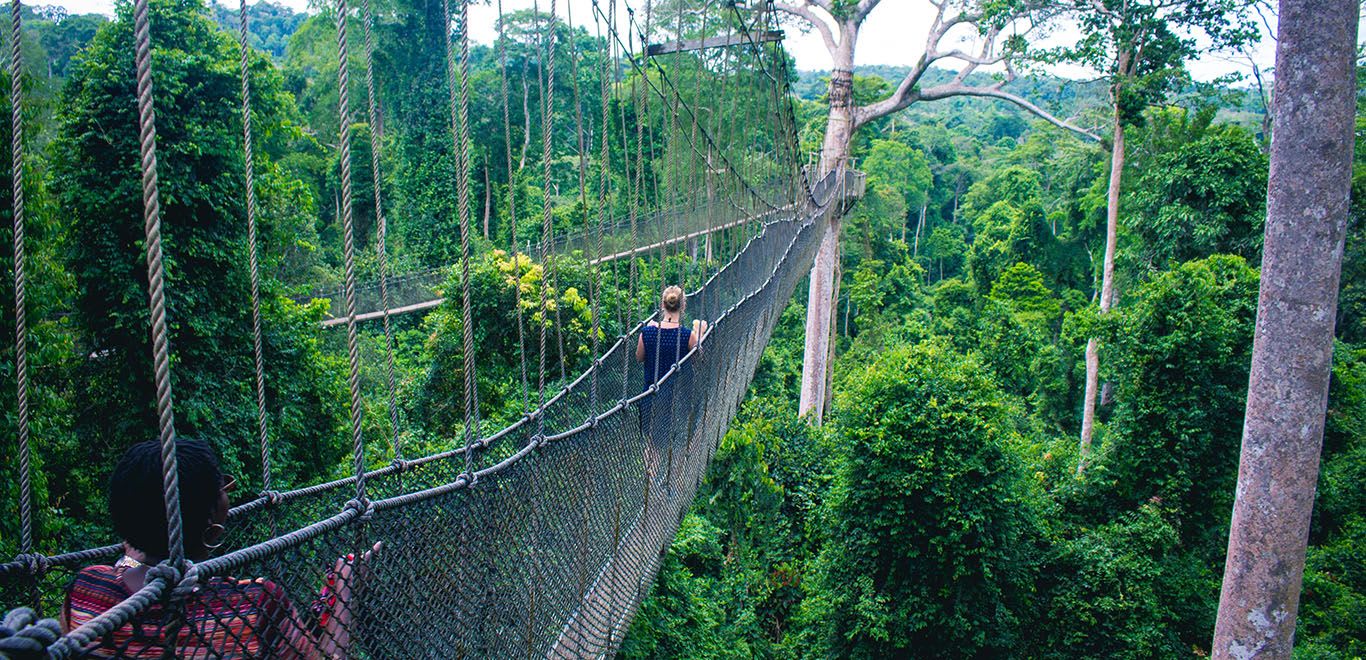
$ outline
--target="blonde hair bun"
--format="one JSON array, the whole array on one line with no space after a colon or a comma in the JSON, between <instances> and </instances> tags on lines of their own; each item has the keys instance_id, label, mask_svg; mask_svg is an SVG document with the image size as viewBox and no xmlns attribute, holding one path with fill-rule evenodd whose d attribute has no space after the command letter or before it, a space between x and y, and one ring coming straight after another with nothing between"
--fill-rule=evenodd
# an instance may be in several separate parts
<instances>
[{"instance_id":1,"label":"blonde hair bun","mask_svg":"<svg viewBox=\"0 0 1366 660\"><path fill-rule=\"evenodd\" d=\"M679 286L673 285L664 289L661 302L664 309L669 312L680 312L685 301L685 294Z\"/></svg>"}]
</instances>

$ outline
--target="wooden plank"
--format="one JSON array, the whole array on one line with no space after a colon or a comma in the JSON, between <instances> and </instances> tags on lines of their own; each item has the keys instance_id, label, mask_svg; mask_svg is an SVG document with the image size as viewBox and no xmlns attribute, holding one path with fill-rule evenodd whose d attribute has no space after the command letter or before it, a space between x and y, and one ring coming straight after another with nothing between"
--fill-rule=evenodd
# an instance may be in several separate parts
<instances>
[{"instance_id":1,"label":"wooden plank","mask_svg":"<svg viewBox=\"0 0 1366 660\"><path fill-rule=\"evenodd\" d=\"M426 301L388 310L390 316L428 309L438 306L444 302L445 298L438 298ZM362 314L358 314L355 318L357 322L372 320L383 317L384 311L380 310ZM321 322L321 327L330 327L346 323L346 317L327 319Z\"/></svg>"},{"instance_id":2,"label":"wooden plank","mask_svg":"<svg viewBox=\"0 0 1366 660\"><path fill-rule=\"evenodd\" d=\"M749 44L752 38L747 35L740 34L700 39L681 40L648 45L646 51L647 56L655 56L683 52ZM784 33L779 30L772 30L753 35L752 41L756 43L778 42L784 39Z\"/></svg>"}]
</instances>

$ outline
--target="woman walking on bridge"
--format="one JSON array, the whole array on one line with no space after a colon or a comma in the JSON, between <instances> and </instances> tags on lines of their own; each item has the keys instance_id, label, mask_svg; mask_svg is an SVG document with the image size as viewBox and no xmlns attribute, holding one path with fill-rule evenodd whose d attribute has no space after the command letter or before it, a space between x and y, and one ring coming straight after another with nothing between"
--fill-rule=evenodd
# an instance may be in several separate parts
<instances>
[{"instance_id":1,"label":"woman walking on bridge","mask_svg":"<svg viewBox=\"0 0 1366 660\"><path fill-rule=\"evenodd\" d=\"M686 295L679 286L669 286L663 290L658 321L650 321L641 329L636 348L636 358L644 367L643 387L647 390L652 386L656 388L655 393L642 399L639 404L641 428L651 440L650 463L659 461L659 451L663 450L673 433L673 413L676 397L686 396L691 388L691 370L682 361L708 331L708 324L701 320L694 320L691 327L683 326L683 314L686 308ZM663 378L678 364L679 368L671 377Z\"/></svg>"}]
</instances>

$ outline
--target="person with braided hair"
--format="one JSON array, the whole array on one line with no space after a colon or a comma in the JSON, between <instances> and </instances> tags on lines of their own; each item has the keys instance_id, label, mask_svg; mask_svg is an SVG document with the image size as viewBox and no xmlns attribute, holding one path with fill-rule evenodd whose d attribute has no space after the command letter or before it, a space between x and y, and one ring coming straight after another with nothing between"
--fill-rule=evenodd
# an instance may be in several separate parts
<instances>
[{"instance_id":1,"label":"person with braided hair","mask_svg":"<svg viewBox=\"0 0 1366 660\"><path fill-rule=\"evenodd\" d=\"M350 645L351 597L362 567L382 545L378 543L357 561L352 557L339 559L329 574L328 583L309 611L309 621L300 616L281 586L267 579L211 578L194 587L177 612L167 613L162 603L154 604L86 651L93 657L160 658L168 651L181 658L344 658ZM109 484L109 508L114 528L123 540L125 554L112 565L92 565L79 572L68 589L62 615L63 628L70 631L106 612L146 586L152 568L169 555L160 441L152 440L132 446L115 466ZM223 543L234 477L222 474L216 455L205 441L177 439L176 450L186 557L201 562ZM171 621L182 621L171 641Z\"/></svg>"}]
</instances>

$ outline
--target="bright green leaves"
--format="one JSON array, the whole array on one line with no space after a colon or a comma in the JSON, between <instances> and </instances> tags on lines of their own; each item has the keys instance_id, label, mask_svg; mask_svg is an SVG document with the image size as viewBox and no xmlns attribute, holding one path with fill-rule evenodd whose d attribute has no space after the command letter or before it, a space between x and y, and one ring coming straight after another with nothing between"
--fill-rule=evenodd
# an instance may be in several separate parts
<instances>
[{"instance_id":1,"label":"bright green leaves","mask_svg":"<svg viewBox=\"0 0 1366 660\"><path fill-rule=\"evenodd\" d=\"M1267 159L1250 133L1239 127L1223 124L1199 130L1194 136L1187 130L1182 143L1156 153L1143 164L1129 197L1130 220L1128 224L1135 240L1133 247L1139 268L1161 269L1173 264L1215 253L1237 254L1255 263L1259 260L1266 191ZM1152 122L1140 133L1162 130ZM1158 122L1172 113L1155 113Z\"/></svg>"},{"instance_id":2,"label":"bright green leaves","mask_svg":"<svg viewBox=\"0 0 1366 660\"><path fill-rule=\"evenodd\" d=\"M843 657L957 657L999 653L1015 648L1032 562L1033 512L1020 498L1021 480L1018 463L1006 449L1012 429L1000 394L977 363L931 343L894 349L853 377L837 399L835 479L825 513L830 528L815 567L815 580L806 604L808 616L820 625L827 654Z\"/></svg>"}]
</instances>

